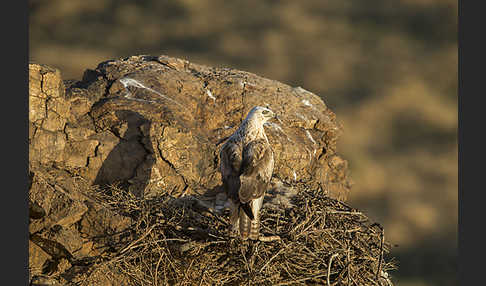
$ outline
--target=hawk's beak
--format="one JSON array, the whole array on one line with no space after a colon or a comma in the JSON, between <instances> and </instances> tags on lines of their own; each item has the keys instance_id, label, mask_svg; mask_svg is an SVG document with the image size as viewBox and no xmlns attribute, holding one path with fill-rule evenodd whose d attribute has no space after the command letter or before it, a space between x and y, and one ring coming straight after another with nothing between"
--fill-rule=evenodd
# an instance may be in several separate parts
<instances>
[{"instance_id":1,"label":"hawk's beak","mask_svg":"<svg viewBox=\"0 0 486 286\"><path fill-rule=\"evenodd\" d=\"M275 119L280 123L282 123L282 121L281 121L279 116L275 113L273 119Z\"/></svg>"}]
</instances>

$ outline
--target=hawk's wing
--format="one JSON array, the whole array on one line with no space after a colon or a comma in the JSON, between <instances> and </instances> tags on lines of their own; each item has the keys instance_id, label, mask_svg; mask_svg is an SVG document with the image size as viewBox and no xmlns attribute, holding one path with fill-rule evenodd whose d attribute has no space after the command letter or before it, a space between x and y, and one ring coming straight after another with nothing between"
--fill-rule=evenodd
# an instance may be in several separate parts
<instances>
[{"instance_id":1,"label":"hawk's wing","mask_svg":"<svg viewBox=\"0 0 486 286\"><path fill-rule=\"evenodd\" d=\"M241 145L231 141L227 141L222 147L220 153L220 170L224 187L230 198L234 200L238 199L238 191L240 186L239 173L240 168L242 159L242 150Z\"/></svg>"},{"instance_id":2,"label":"hawk's wing","mask_svg":"<svg viewBox=\"0 0 486 286\"><path fill-rule=\"evenodd\" d=\"M273 152L266 140L253 140L243 148L238 142L227 141L220 151L221 164L220 165L224 188L230 198L236 205L236 209L232 212L231 219L234 227L238 227L241 236L244 240L249 236L253 239L257 239L259 234L260 218L259 212L263 202L263 197L272 176L274 160L273 159Z\"/></svg>"},{"instance_id":3,"label":"hawk's wing","mask_svg":"<svg viewBox=\"0 0 486 286\"><path fill-rule=\"evenodd\" d=\"M240 168L240 186L238 195L241 202L245 203L263 196L267 186L271 179L273 168L273 153L268 143L263 139L262 139L249 142L242 151L242 160Z\"/></svg>"},{"instance_id":4,"label":"hawk's wing","mask_svg":"<svg viewBox=\"0 0 486 286\"><path fill-rule=\"evenodd\" d=\"M273 170L273 152L267 140L258 140L252 141L245 146L242 152L242 161L240 169L240 188L238 193L242 208L245 212L240 212L239 227L241 237L245 240L248 236L252 239L258 239L260 226L260 212L263 202L264 194L267 188L271 178Z\"/></svg>"}]
</instances>

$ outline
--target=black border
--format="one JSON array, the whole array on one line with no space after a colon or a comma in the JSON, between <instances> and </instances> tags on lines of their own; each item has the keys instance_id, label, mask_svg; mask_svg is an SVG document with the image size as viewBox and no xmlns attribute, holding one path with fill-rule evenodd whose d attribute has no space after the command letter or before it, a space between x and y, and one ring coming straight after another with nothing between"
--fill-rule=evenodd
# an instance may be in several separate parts
<instances>
[{"instance_id":1,"label":"black border","mask_svg":"<svg viewBox=\"0 0 486 286\"><path fill-rule=\"evenodd\" d=\"M484 95L485 74L484 69L486 45L484 41L484 9L479 5L480 1L462 1L458 0L458 124L458 177L459 181L458 192L458 249L459 253L458 266L458 274L460 285L482 285L474 280L483 280L482 275L484 271L484 247L485 237L482 233L482 229L485 224L484 202L480 197L484 191L485 187L481 179L485 177L484 158L480 152L480 148L486 146L486 141L482 138L485 132L484 105L479 102Z\"/></svg>"},{"instance_id":2,"label":"black border","mask_svg":"<svg viewBox=\"0 0 486 286\"><path fill-rule=\"evenodd\" d=\"M4 224L2 228L3 261L4 265L2 279L5 284L20 285L28 285L28 194L28 95L28 1L13 1L3 8L0 23L2 30L2 64L8 64L2 67L4 74L2 82L2 96L3 102L1 116L3 130L2 137L4 160L2 160L4 165L2 179L2 220Z\"/></svg>"}]
</instances>

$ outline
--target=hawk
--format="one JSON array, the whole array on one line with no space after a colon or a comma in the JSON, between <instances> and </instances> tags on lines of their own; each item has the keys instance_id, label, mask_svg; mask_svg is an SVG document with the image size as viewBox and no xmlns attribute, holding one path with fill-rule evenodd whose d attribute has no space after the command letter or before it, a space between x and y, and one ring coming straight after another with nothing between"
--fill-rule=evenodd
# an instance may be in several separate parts
<instances>
[{"instance_id":1,"label":"hawk","mask_svg":"<svg viewBox=\"0 0 486 286\"><path fill-rule=\"evenodd\" d=\"M230 220L234 231L238 232L243 240L251 239L254 240L259 240L260 218L260 210L262 207L264 195L271 179L274 167L274 159L273 152L268 140L263 126L265 122L275 117L274 112L267 108L257 106L252 108L237 130L231 135L221 148L220 153L220 171L222 176L223 188L227 195L230 205Z\"/></svg>"}]
</instances>

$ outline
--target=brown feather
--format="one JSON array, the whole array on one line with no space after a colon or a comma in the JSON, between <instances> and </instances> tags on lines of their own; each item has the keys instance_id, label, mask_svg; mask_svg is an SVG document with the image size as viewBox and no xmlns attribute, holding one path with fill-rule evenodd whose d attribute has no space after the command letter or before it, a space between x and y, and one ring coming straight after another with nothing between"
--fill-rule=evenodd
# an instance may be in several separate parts
<instances>
[{"instance_id":1,"label":"brown feather","mask_svg":"<svg viewBox=\"0 0 486 286\"><path fill-rule=\"evenodd\" d=\"M266 170L273 155L269 144L263 140L255 140L247 144L243 149L242 159L240 170L240 186L238 194L240 201L246 203L263 195L271 178L271 173Z\"/></svg>"}]
</instances>

